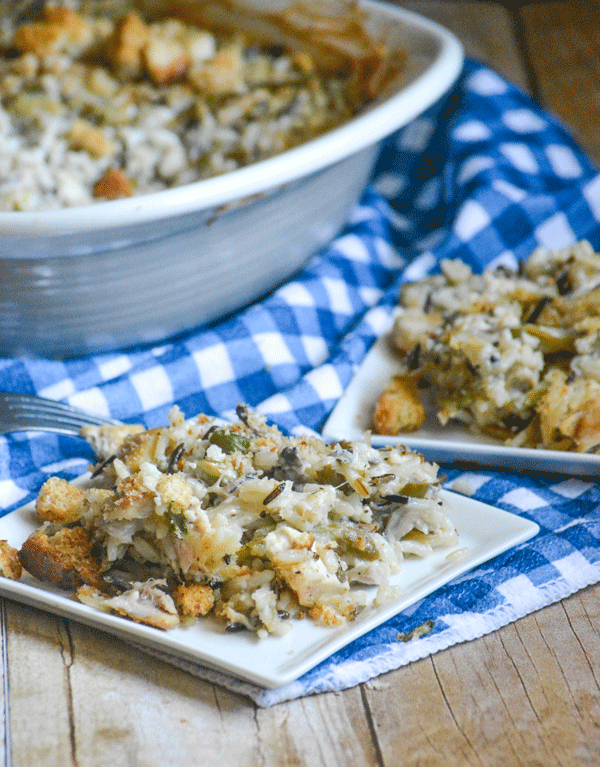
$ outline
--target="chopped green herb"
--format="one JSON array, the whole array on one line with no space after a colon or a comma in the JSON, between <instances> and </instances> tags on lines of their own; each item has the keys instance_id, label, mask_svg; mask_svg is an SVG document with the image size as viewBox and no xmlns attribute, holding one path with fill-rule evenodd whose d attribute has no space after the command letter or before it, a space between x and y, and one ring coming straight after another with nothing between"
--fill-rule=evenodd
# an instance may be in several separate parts
<instances>
[{"instance_id":1,"label":"chopped green herb","mask_svg":"<svg viewBox=\"0 0 600 767\"><path fill-rule=\"evenodd\" d=\"M209 435L209 442L217 446L226 454L231 454L237 451L246 452L251 446L250 440L242 435L222 430L218 430Z\"/></svg>"},{"instance_id":2,"label":"chopped green herb","mask_svg":"<svg viewBox=\"0 0 600 767\"><path fill-rule=\"evenodd\" d=\"M188 521L182 513L173 511L170 508L167 512L166 516L173 533L177 538L181 539L188 533Z\"/></svg>"}]
</instances>

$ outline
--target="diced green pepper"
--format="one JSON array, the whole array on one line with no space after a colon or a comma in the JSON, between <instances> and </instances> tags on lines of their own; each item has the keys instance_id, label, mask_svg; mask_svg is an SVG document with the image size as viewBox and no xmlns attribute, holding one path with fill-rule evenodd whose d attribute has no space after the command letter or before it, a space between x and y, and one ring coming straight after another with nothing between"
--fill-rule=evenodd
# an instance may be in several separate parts
<instances>
[{"instance_id":1,"label":"diced green pepper","mask_svg":"<svg viewBox=\"0 0 600 767\"><path fill-rule=\"evenodd\" d=\"M373 540L369 535L362 531L350 526L336 526L331 529L331 533L338 545L338 550L341 555L353 555L369 561L376 561L379 557L379 551Z\"/></svg>"},{"instance_id":2,"label":"diced green pepper","mask_svg":"<svg viewBox=\"0 0 600 767\"><path fill-rule=\"evenodd\" d=\"M214 462L206 460L199 460L197 466L197 474L207 485L211 486L217 482L221 475L221 470L218 465Z\"/></svg>"},{"instance_id":3,"label":"diced green pepper","mask_svg":"<svg viewBox=\"0 0 600 767\"><path fill-rule=\"evenodd\" d=\"M222 430L218 430L211 433L209 437L209 442L217 446L226 454L231 454L237 451L245 452L249 449L251 444L249 439L240 434L232 432L227 432Z\"/></svg>"},{"instance_id":4,"label":"diced green pepper","mask_svg":"<svg viewBox=\"0 0 600 767\"><path fill-rule=\"evenodd\" d=\"M169 523L172 532L177 538L181 539L188 533L188 522L182 513L172 511L170 507L166 514L166 517Z\"/></svg>"},{"instance_id":5,"label":"diced green pepper","mask_svg":"<svg viewBox=\"0 0 600 767\"><path fill-rule=\"evenodd\" d=\"M430 486L425 483L408 483L403 486L400 492L402 494L414 498L423 498L425 497Z\"/></svg>"}]
</instances>

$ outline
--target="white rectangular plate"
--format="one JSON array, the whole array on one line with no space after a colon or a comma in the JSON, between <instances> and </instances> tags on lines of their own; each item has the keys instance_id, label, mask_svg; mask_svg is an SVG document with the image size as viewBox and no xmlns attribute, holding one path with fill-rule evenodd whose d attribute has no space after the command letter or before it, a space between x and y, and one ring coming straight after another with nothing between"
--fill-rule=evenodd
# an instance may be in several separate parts
<instances>
[{"instance_id":1,"label":"white rectangular plate","mask_svg":"<svg viewBox=\"0 0 600 767\"><path fill-rule=\"evenodd\" d=\"M224 672L264 687L279 687L296 679L339 649L463 573L535 535L540 530L536 524L517 516L466 497L443 491L451 504L450 516L459 533L459 544L453 549L438 550L425 559L410 558L405 561L402 571L394 577L394 585L403 586L401 597L383 607L369 608L355 621L340 628L320 627L308 620L294 622L292 630L283 637L270 637L260 640L247 632L228 634L212 620L200 619L192 627L165 632L98 611L72 599L70 594L35 580L25 573L21 582L0 578L0 595L75 620L131 641L138 645ZM6 539L12 546L19 547L37 526L33 503L0 518L0 539ZM455 549L467 550L460 559L447 556ZM375 589L370 589L370 598L374 596Z\"/></svg>"},{"instance_id":2,"label":"white rectangular plate","mask_svg":"<svg viewBox=\"0 0 600 767\"><path fill-rule=\"evenodd\" d=\"M436 417L434 410L425 404L427 418L423 427L416 431L395 437L373 435L372 442L376 447L391 444L403 444L422 453L427 460L446 464L461 463L472 463L482 466L490 466L502 470L523 470L585 476L600 476L600 455L507 446L498 441L483 435L474 435L458 424L441 425ZM375 343L324 425L322 436L327 441L346 439L351 440L362 439L366 430L370 430L377 399L393 375L399 371L398 357L390 347L389 332L385 332Z\"/></svg>"}]
</instances>

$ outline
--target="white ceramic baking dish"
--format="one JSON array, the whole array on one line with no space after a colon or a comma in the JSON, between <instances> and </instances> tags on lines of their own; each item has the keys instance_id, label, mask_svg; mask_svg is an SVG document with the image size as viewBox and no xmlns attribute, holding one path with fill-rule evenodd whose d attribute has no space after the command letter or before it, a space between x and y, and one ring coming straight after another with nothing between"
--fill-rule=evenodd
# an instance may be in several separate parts
<instances>
[{"instance_id":1,"label":"white ceramic baking dish","mask_svg":"<svg viewBox=\"0 0 600 767\"><path fill-rule=\"evenodd\" d=\"M352 120L322 136L275 157L214 178L147 195L74 208L40 212L0 212L0 355L73 356L156 342L213 321L253 301L293 274L340 229L369 178L381 140L412 120L447 92L459 75L463 60L462 46L452 34L435 23L395 6L367 0L361 4L375 33L385 27L387 44L405 50L408 64L402 78L373 105Z\"/></svg>"}]
</instances>

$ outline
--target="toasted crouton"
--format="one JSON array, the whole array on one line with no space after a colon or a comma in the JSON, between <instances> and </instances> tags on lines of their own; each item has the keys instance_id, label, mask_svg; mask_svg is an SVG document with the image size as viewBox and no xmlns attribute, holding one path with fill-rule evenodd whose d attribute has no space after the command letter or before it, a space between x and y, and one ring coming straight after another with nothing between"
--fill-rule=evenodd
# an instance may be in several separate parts
<instances>
[{"instance_id":1,"label":"toasted crouton","mask_svg":"<svg viewBox=\"0 0 600 767\"><path fill-rule=\"evenodd\" d=\"M32 53L41 58L50 54L57 52L66 40L66 33L59 27L48 25L41 23L32 23L21 27L15 32L13 43L16 49L22 53Z\"/></svg>"},{"instance_id":2,"label":"toasted crouton","mask_svg":"<svg viewBox=\"0 0 600 767\"><path fill-rule=\"evenodd\" d=\"M79 118L74 123L68 134L70 148L77 150L84 150L91 156L97 158L114 155L116 152L116 145L109 139L104 134L101 130L86 120Z\"/></svg>"},{"instance_id":3,"label":"toasted crouton","mask_svg":"<svg viewBox=\"0 0 600 767\"><path fill-rule=\"evenodd\" d=\"M119 456L123 461L131 472L135 472L139 471L142 463L147 461L152 462L156 462L157 451L160 435L160 429L149 429L132 435L125 440L122 444Z\"/></svg>"},{"instance_id":4,"label":"toasted crouton","mask_svg":"<svg viewBox=\"0 0 600 767\"><path fill-rule=\"evenodd\" d=\"M155 84L164 84L176 82L182 79L189 68L191 60L183 45L179 41L155 34L150 36L143 50L143 58L146 70Z\"/></svg>"},{"instance_id":5,"label":"toasted crouton","mask_svg":"<svg viewBox=\"0 0 600 767\"><path fill-rule=\"evenodd\" d=\"M126 197L131 197L133 193L131 183L121 169L115 169L109 171L100 178L94 186L93 193L95 198L104 198L110 200Z\"/></svg>"},{"instance_id":6,"label":"toasted crouton","mask_svg":"<svg viewBox=\"0 0 600 767\"><path fill-rule=\"evenodd\" d=\"M567 449L579 452L597 451L600 445L600 384L593 380L577 379L569 385L564 371L554 371L548 378L550 385L546 394L537 406L540 417L540 426L543 444L551 449Z\"/></svg>"},{"instance_id":7,"label":"toasted crouton","mask_svg":"<svg viewBox=\"0 0 600 767\"><path fill-rule=\"evenodd\" d=\"M112 69L124 78L136 77L142 69L142 51L148 39L148 28L140 16L134 12L130 12L119 20L111 36L107 42L106 54Z\"/></svg>"},{"instance_id":8,"label":"toasted crouton","mask_svg":"<svg viewBox=\"0 0 600 767\"><path fill-rule=\"evenodd\" d=\"M43 19L20 27L16 30L13 40L14 45L21 53L33 53L42 58L50 54L56 53L74 45L79 47L83 47L91 42L92 31L88 23L81 16L69 9L48 6L45 10Z\"/></svg>"},{"instance_id":9,"label":"toasted crouton","mask_svg":"<svg viewBox=\"0 0 600 767\"><path fill-rule=\"evenodd\" d=\"M92 29L86 19L71 9L48 5L44 9L44 20L47 25L58 27L64 31L70 41L83 45L87 45L91 42L93 35Z\"/></svg>"},{"instance_id":10,"label":"toasted crouton","mask_svg":"<svg viewBox=\"0 0 600 767\"><path fill-rule=\"evenodd\" d=\"M65 590L72 590L83 584L87 584L99 588L104 585L98 559L92 555L92 545L88 532L81 527L63 528L54 533L50 528L43 526L25 541L19 552L19 561L28 572L39 580L53 583Z\"/></svg>"},{"instance_id":11,"label":"toasted crouton","mask_svg":"<svg viewBox=\"0 0 600 767\"><path fill-rule=\"evenodd\" d=\"M18 550L9 545L6 540L0 540L0 576L13 580L20 580L22 573L22 566L19 560Z\"/></svg>"},{"instance_id":12,"label":"toasted crouton","mask_svg":"<svg viewBox=\"0 0 600 767\"><path fill-rule=\"evenodd\" d=\"M40 522L53 522L65 524L77 521L82 514L85 495L83 490L58 477L51 477L43 484L36 502L36 511Z\"/></svg>"},{"instance_id":13,"label":"toasted crouton","mask_svg":"<svg viewBox=\"0 0 600 767\"><path fill-rule=\"evenodd\" d=\"M384 435L397 435L403 432L415 431L421 427L425 420L425 411L416 391L416 384L413 377L399 376L394 376L378 400L374 417L374 428L376 433Z\"/></svg>"},{"instance_id":14,"label":"toasted crouton","mask_svg":"<svg viewBox=\"0 0 600 767\"><path fill-rule=\"evenodd\" d=\"M209 586L197 583L186 585L182 584L177 587L173 593L173 597L179 613L184 616L203 616L210 612L214 605L214 592Z\"/></svg>"},{"instance_id":15,"label":"toasted crouton","mask_svg":"<svg viewBox=\"0 0 600 767\"><path fill-rule=\"evenodd\" d=\"M238 46L232 45L221 50L211 59L192 68L188 74L188 79L201 94L214 95L222 95L242 93L244 88L242 52Z\"/></svg>"},{"instance_id":16,"label":"toasted crouton","mask_svg":"<svg viewBox=\"0 0 600 767\"><path fill-rule=\"evenodd\" d=\"M180 512L185 510L189 507L192 500L192 491L190 486L184 479L177 475L165 475L157 481L156 490L160 495L164 504L169 504L174 512Z\"/></svg>"}]
</instances>

